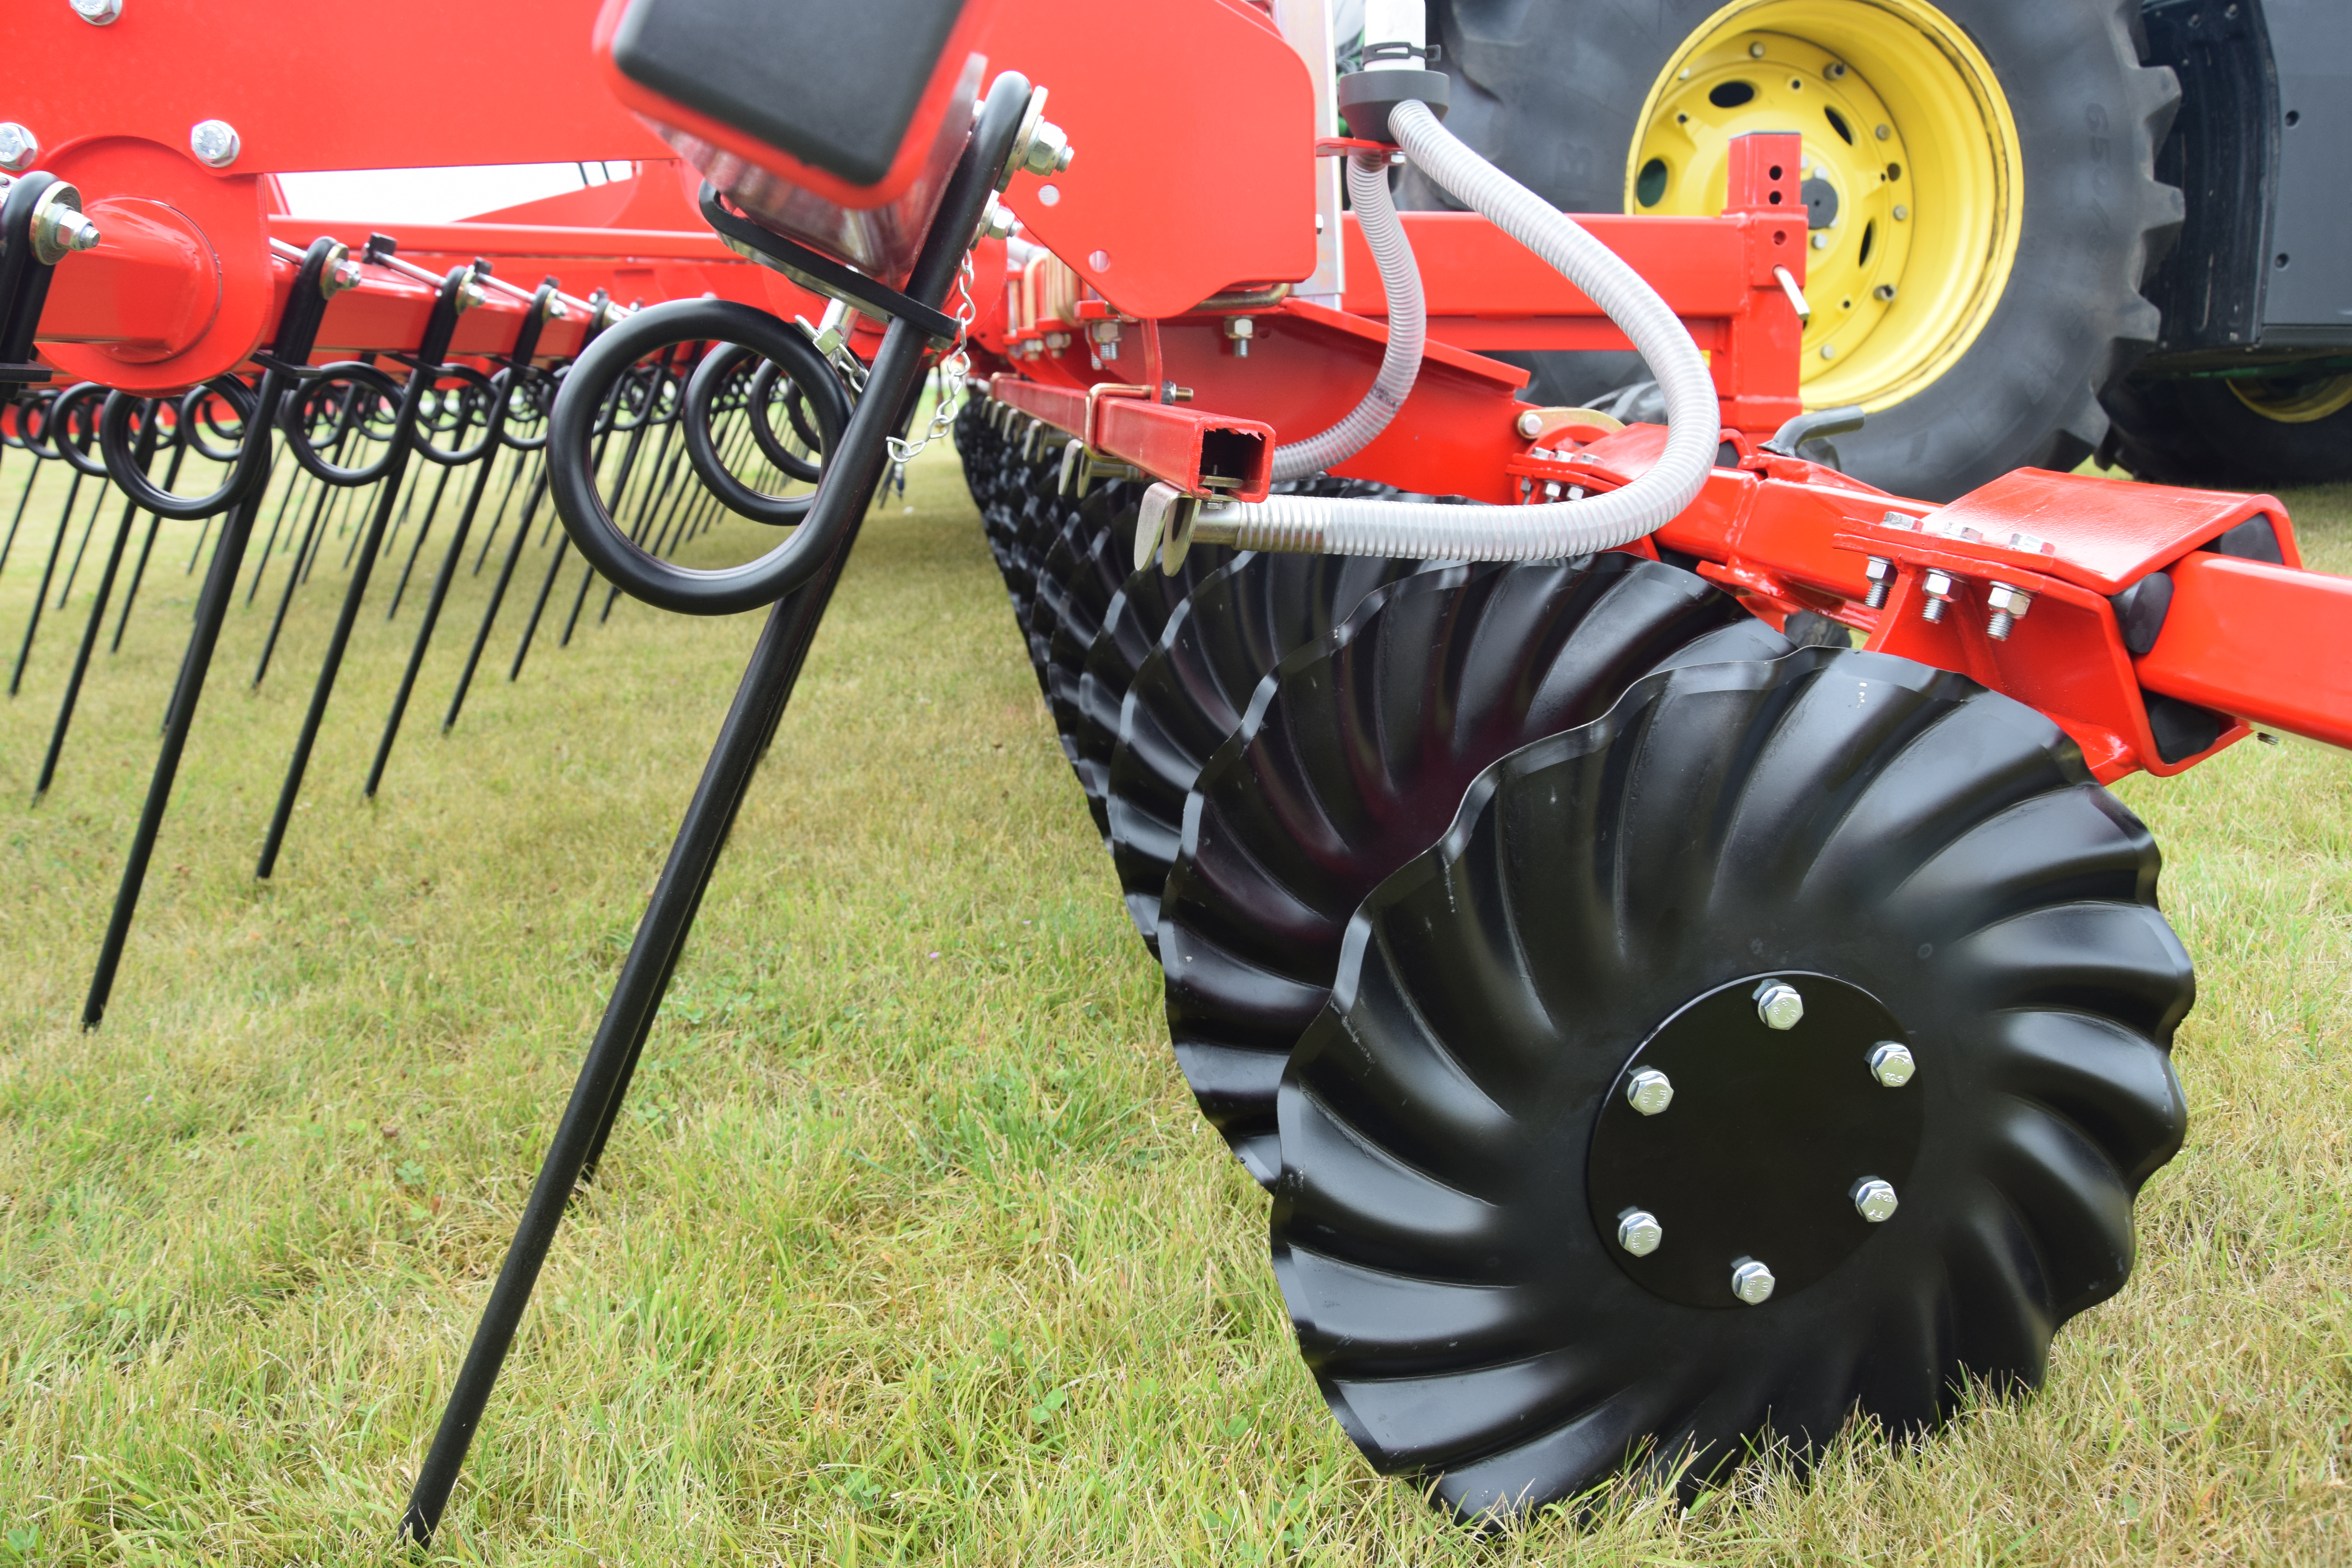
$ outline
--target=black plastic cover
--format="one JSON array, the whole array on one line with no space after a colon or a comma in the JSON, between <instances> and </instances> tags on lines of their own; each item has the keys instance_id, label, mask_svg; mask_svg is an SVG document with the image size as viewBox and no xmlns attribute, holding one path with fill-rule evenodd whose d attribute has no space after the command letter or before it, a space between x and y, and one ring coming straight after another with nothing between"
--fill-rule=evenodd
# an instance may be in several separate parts
<instances>
[{"instance_id":1,"label":"black plastic cover","mask_svg":"<svg viewBox=\"0 0 2352 1568\"><path fill-rule=\"evenodd\" d=\"M888 172L962 8L959 0L633 0L613 40L614 60L625 76L657 93L848 181L873 185Z\"/></svg>"}]
</instances>

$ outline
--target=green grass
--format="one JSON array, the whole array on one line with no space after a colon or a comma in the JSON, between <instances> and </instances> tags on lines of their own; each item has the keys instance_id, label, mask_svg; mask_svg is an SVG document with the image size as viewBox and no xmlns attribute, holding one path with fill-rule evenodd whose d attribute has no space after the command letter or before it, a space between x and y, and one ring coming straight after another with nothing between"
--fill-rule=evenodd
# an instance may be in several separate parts
<instances>
[{"instance_id":1,"label":"green grass","mask_svg":"<svg viewBox=\"0 0 2352 1568\"><path fill-rule=\"evenodd\" d=\"M950 1562L970 1563L2139 1563L2352 1562L2352 765L2319 747L2243 745L2184 778L2124 785L2168 850L2164 902L2200 966L2201 997L2176 1053L2193 1113L2189 1143L2142 1199L2140 1266L2125 1294L2063 1331L2040 1397L1972 1411L1931 1442L1892 1451L1866 1434L1833 1451L1810 1483L1762 1463L1686 1514L1633 1489L1498 1542L1466 1537L1364 1468L1300 1368L1265 1258L1265 1201L1196 1115L1164 1045L1157 972L1131 934L950 461L929 463L867 529L711 891L602 1178L561 1234L438 1544L444 1556L498 1564ZM504 682L516 611L454 736L436 721L489 578L465 579L380 799L358 790L418 604L388 628L374 594L277 879L257 885L251 865L341 584L328 555L258 696L243 689L266 620L240 608L230 626L110 1015L96 1034L74 1024L193 600L188 529L168 529L122 653L100 658L56 790L28 798L82 609L44 632L22 695L0 714L0 1564L379 1561L550 1130L756 627L751 618L689 622L628 604ZM2293 497L2318 563L2352 570L2352 492ZM21 554L0 578L0 636L21 628L32 574Z\"/></svg>"}]
</instances>

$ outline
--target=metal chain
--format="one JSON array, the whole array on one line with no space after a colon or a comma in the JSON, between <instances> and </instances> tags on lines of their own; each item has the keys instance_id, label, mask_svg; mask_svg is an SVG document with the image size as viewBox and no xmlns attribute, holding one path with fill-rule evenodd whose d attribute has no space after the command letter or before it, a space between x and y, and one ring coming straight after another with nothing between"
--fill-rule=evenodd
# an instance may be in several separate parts
<instances>
[{"instance_id":1,"label":"metal chain","mask_svg":"<svg viewBox=\"0 0 2352 1568\"><path fill-rule=\"evenodd\" d=\"M927 429L911 444L892 436L886 444L893 462L902 468L951 429L963 405L963 384L971 366L966 348L966 334L977 313L969 287L975 275L972 258L968 251L958 272L957 291L962 301L955 315L956 333L954 341L939 364L947 384Z\"/></svg>"}]
</instances>

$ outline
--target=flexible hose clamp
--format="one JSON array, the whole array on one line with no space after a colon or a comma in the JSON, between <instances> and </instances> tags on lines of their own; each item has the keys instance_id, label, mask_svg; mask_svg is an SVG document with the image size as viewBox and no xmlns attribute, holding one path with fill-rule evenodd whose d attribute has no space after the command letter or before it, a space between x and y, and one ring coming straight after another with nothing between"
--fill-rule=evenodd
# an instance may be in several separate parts
<instances>
[{"instance_id":1,"label":"flexible hose clamp","mask_svg":"<svg viewBox=\"0 0 2352 1568\"><path fill-rule=\"evenodd\" d=\"M1449 106L1450 80L1444 73L1433 69L1382 69L1356 71L1340 77L1337 84L1337 103L1352 136L1391 144L1396 141L1390 130L1390 116L1398 103L1416 100L1427 104L1433 115L1443 121Z\"/></svg>"}]
</instances>

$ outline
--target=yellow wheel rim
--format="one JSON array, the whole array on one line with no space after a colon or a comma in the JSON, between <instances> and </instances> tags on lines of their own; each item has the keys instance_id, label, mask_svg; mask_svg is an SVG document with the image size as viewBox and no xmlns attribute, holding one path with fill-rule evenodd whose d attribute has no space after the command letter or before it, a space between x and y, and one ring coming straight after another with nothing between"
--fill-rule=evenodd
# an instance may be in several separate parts
<instances>
[{"instance_id":1,"label":"yellow wheel rim","mask_svg":"<svg viewBox=\"0 0 2352 1568\"><path fill-rule=\"evenodd\" d=\"M2021 147L2015 123L1989 62L1959 26L1923 0L1735 0L1706 20L1674 55L1649 94L1626 171L1628 212L1715 216L1726 206L1729 141L1755 132L1796 132L1801 139L1806 200L1812 213L1804 289L1812 311L1803 339L1803 401L1810 407L1858 404L1874 412L1910 398L1951 368L1981 331L2005 288L2021 232Z\"/></svg>"},{"instance_id":2,"label":"yellow wheel rim","mask_svg":"<svg viewBox=\"0 0 2352 1568\"><path fill-rule=\"evenodd\" d=\"M2324 419L2352 405L2352 374L2322 373L2315 375L2288 375L2257 378L2231 377L2226 384L2248 409L2266 419L2284 424L2306 424Z\"/></svg>"}]
</instances>

